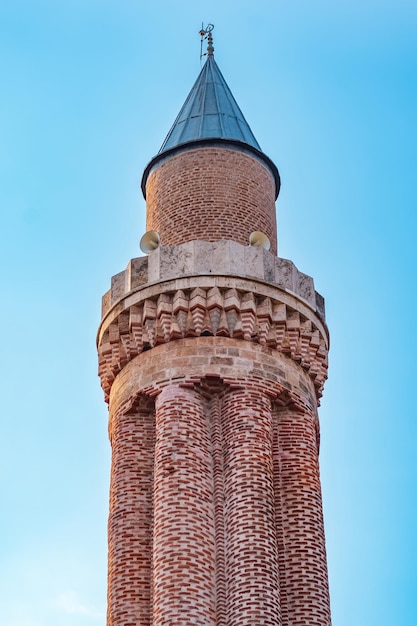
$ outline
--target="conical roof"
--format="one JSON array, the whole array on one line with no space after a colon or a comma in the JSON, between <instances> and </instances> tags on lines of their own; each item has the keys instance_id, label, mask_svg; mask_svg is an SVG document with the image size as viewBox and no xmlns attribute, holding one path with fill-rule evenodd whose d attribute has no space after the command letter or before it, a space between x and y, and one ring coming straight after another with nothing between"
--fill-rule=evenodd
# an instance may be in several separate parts
<instances>
[{"instance_id":1,"label":"conical roof","mask_svg":"<svg viewBox=\"0 0 417 626\"><path fill-rule=\"evenodd\" d=\"M225 139L243 142L256 149L261 149L230 90L213 56L209 55L198 77L176 119L161 147L158 154L185 143L206 139Z\"/></svg>"},{"instance_id":2,"label":"conical roof","mask_svg":"<svg viewBox=\"0 0 417 626\"><path fill-rule=\"evenodd\" d=\"M211 52L208 55L205 63L183 106L156 156L149 162L144 171L141 184L143 194L146 199L146 183L150 172L159 163L177 152L205 145L219 145L247 152L264 162L271 171L275 179L277 198L280 188L280 177L277 167L269 157L263 153L229 88Z\"/></svg>"}]
</instances>

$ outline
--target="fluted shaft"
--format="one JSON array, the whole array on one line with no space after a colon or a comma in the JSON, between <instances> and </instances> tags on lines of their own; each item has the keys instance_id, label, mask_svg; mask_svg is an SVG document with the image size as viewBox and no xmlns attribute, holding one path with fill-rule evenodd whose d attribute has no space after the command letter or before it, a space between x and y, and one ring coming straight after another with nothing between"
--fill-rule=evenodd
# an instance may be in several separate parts
<instances>
[{"instance_id":1,"label":"fluted shaft","mask_svg":"<svg viewBox=\"0 0 417 626\"><path fill-rule=\"evenodd\" d=\"M280 556L280 576L285 593L282 594L282 626L304 626L311 623L327 626L331 624L321 490L318 460L318 422L315 413L286 408L274 411L274 421L275 485L278 537Z\"/></svg>"},{"instance_id":2,"label":"fluted shaft","mask_svg":"<svg viewBox=\"0 0 417 626\"><path fill-rule=\"evenodd\" d=\"M151 572L153 512L154 413L148 409L132 413L111 415L112 470L110 491L109 540L108 615L107 626L150 626L152 613Z\"/></svg>"},{"instance_id":3,"label":"fluted shaft","mask_svg":"<svg viewBox=\"0 0 417 626\"><path fill-rule=\"evenodd\" d=\"M200 624L215 626L215 537L213 507L213 485L210 435L204 402L195 391L172 385L164 389L156 400L156 428L153 567L154 577L154 626L167 626L171 624Z\"/></svg>"},{"instance_id":4,"label":"fluted shaft","mask_svg":"<svg viewBox=\"0 0 417 626\"><path fill-rule=\"evenodd\" d=\"M251 626L258 623L267 626L280 626L278 560L274 510L271 407L269 398L253 386L229 392L224 396L222 409L224 446L225 518L227 539L226 550L226 570L228 609L228 626Z\"/></svg>"}]
</instances>

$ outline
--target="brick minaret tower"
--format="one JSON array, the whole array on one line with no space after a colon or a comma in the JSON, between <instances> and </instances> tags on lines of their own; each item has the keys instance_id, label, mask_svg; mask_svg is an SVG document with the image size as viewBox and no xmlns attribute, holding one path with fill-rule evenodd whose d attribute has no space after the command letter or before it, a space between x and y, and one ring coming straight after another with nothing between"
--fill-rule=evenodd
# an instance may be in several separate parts
<instances>
[{"instance_id":1,"label":"brick minaret tower","mask_svg":"<svg viewBox=\"0 0 417 626\"><path fill-rule=\"evenodd\" d=\"M109 431L112 450L109 531L108 626L300 626L330 626L329 598L318 460L319 442L318 404L327 372L328 337L322 297L315 292L312 278L298 271L291 261L277 257L275 202L281 184L277 168L260 148L214 60L210 35L206 62L159 153L145 169L142 184L147 206L147 231L143 246L149 255L131 260L126 269L112 278L110 291L104 296L102 319L98 335L99 371L109 410Z\"/></svg>"}]
</instances>

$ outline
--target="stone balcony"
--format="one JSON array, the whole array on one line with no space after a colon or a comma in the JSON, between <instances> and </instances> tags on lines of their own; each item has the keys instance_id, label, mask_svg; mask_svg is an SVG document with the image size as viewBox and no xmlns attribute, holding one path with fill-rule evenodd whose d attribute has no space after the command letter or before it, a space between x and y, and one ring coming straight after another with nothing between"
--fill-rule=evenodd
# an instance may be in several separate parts
<instances>
[{"instance_id":1,"label":"stone balcony","mask_svg":"<svg viewBox=\"0 0 417 626\"><path fill-rule=\"evenodd\" d=\"M303 301L324 323L325 319L324 298L314 290L314 283L311 277L299 271L291 260L280 258L260 247L244 246L234 241L226 240L211 243L195 240L176 246L161 246L149 255L132 259L125 270L112 277L110 290L102 297L102 319L121 300L133 291L155 283L191 276L233 276L261 281L275 286Z\"/></svg>"}]
</instances>

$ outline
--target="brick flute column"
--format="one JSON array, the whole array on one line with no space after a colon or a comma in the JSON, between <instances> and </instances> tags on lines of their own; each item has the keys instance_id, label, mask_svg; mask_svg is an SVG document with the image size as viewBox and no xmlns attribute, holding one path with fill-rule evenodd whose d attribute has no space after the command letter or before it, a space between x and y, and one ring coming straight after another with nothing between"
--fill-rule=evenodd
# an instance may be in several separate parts
<instances>
[{"instance_id":1,"label":"brick flute column","mask_svg":"<svg viewBox=\"0 0 417 626\"><path fill-rule=\"evenodd\" d=\"M222 409L224 456L225 522L226 528L226 566L228 626L280 626L279 585L274 503L272 448L272 428L271 405L269 398L255 388L232 390L224 396Z\"/></svg>"},{"instance_id":2,"label":"brick flute column","mask_svg":"<svg viewBox=\"0 0 417 626\"><path fill-rule=\"evenodd\" d=\"M154 552L153 557L154 579L154 626L167 626L171 624L200 624L206 626L215 626L215 540L213 498L213 480L210 433L205 403L198 393L192 390L169 385L156 399L156 429L154 507Z\"/></svg>"},{"instance_id":3,"label":"brick flute column","mask_svg":"<svg viewBox=\"0 0 417 626\"><path fill-rule=\"evenodd\" d=\"M225 560L225 531L224 508L224 470L223 447L223 440L221 420L221 401L218 394L212 394L210 402L210 417L212 448L213 470L213 484L214 492L213 497L216 547L215 553L216 563L216 626L227 626L227 606L226 583Z\"/></svg>"},{"instance_id":4,"label":"brick flute column","mask_svg":"<svg viewBox=\"0 0 417 626\"><path fill-rule=\"evenodd\" d=\"M285 408L274 411L275 450L275 483L279 547L281 552L280 565L281 583L285 591L282 597L282 626L305 626L312 623L322 626L330 626L331 622L321 491L318 460L317 417L313 414Z\"/></svg>"},{"instance_id":5,"label":"brick flute column","mask_svg":"<svg viewBox=\"0 0 417 626\"><path fill-rule=\"evenodd\" d=\"M141 410L132 414L116 414L110 416L110 434L112 449L112 464L110 494L109 539L108 616L107 621L108 626L149 626L151 618L151 573L153 498L154 426L154 410Z\"/></svg>"}]
</instances>

